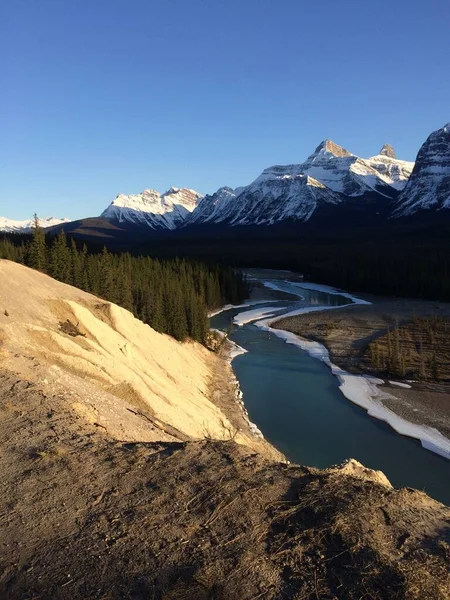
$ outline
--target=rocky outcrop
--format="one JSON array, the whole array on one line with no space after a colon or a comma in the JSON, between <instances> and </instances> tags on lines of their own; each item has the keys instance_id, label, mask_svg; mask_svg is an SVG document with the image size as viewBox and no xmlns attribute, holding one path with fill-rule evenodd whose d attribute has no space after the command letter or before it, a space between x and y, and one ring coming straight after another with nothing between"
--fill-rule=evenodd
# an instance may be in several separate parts
<instances>
[{"instance_id":1,"label":"rocky outcrop","mask_svg":"<svg viewBox=\"0 0 450 600\"><path fill-rule=\"evenodd\" d=\"M389 158L396 159L396 154L394 148L389 144L384 144L379 154L383 156L385 156Z\"/></svg>"}]
</instances>

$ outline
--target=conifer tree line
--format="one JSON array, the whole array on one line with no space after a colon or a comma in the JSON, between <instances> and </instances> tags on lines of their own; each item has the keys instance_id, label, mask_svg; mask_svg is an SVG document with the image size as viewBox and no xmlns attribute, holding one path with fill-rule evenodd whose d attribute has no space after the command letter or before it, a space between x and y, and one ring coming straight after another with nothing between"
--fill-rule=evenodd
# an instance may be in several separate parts
<instances>
[{"instance_id":1,"label":"conifer tree line","mask_svg":"<svg viewBox=\"0 0 450 600\"><path fill-rule=\"evenodd\" d=\"M189 337L204 344L208 330L207 311L228 303L238 304L249 295L249 286L242 274L228 267L206 264L191 260L182 259L160 260L144 256L136 257L127 252L117 254L109 252L105 247L101 253L90 253L85 245L79 247L73 239L67 240L63 230L55 237L46 236L36 217L32 237L8 235L0 237L0 257L24 264L47 274L60 281L74 286L122 306L159 332L166 333L181 341Z\"/></svg>"},{"instance_id":2,"label":"conifer tree line","mask_svg":"<svg viewBox=\"0 0 450 600\"><path fill-rule=\"evenodd\" d=\"M210 237L199 238L196 230L193 234L194 238L185 237L174 241L177 251L197 259L207 256L210 260L223 261L238 268L255 267L270 269L287 269L303 274L306 280L329 285L354 292L403 297L450 301L450 225L434 226L417 231L417 227L396 228L395 224L388 223L382 227L349 227L340 232L339 227L331 229L299 227L295 234L290 230L229 227ZM145 247L160 256L169 255L170 247L168 243L159 251L156 247L157 241L148 240Z\"/></svg>"},{"instance_id":3,"label":"conifer tree line","mask_svg":"<svg viewBox=\"0 0 450 600\"><path fill-rule=\"evenodd\" d=\"M402 378L411 377L421 380L432 380L436 381L449 380L450 374L449 345L450 321L446 318L435 315L428 317L419 317L414 315L411 321L400 326L397 324L392 330L389 326L386 333L370 343L368 350L368 358L371 365L378 372Z\"/></svg>"}]
</instances>

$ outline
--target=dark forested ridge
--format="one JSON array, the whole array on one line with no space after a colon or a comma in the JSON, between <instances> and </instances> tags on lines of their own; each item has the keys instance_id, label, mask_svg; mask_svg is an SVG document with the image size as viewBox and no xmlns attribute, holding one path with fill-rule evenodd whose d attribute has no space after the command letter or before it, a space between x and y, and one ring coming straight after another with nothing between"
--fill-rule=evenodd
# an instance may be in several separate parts
<instances>
[{"instance_id":1,"label":"dark forested ridge","mask_svg":"<svg viewBox=\"0 0 450 600\"><path fill-rule=\"evenodd\" d=\"M249 294L248 285L242 275L229 267L203 263L191 260L178 258L162 260L143 256L132 256L129 252L111 253L105 248L100 252L89 252L85 244L81 248L72 238L69 243L63 231L53 238L46 237L42 229L36 227L32 236L14 235L1 235L0 240L0 257L24 264L48 274L61 282L72 285L117 304L131 311L140 319L158 331L171 335L179 341L188 337L204 343L208 330L207 311L227 303L240 303Z\"/></svg>"},{"instance_id":2,"label":"dark forested ridge","mask_svg":"<svg viewBox=\"0 0 450 600\"><path fill-rule=\"evenodd\" d=\"M317 223L286 222L271 226L258 226L194 225L174 231L159 231L142 228L126 229L122 224L113 229L111 224L92 219L63 225L66 233L91 244L106 244L108 248L124 249L136 254L163 258L188 257L241 267L260 267L301 271L307 279L358 292L438 300L450 300L450 230L449 211L430 211L400 219L387 219L383 212L368 219L351 220L349 214L324 212Z\"/></svg>"},{"instance_id":3,"label":"dark forested ridge","mask_svg":"<svg viewBox=\"0 0 450 600\"><path fill-rule=\"evenodd\" d=\"M303 274L307 280L323 283L351 291L390 296L450 301L450 223L427 222L424 218L400 222L393 220L387 224L359 227L316 228L311 226L238 227L180 232L167 238L148 239L145 245L140 245L139 251L160 257L179 255L199 258L207 256L212 260L221 261L239 268L256 267L279 269L290 269Z\"/></svg>"}]
</instances>

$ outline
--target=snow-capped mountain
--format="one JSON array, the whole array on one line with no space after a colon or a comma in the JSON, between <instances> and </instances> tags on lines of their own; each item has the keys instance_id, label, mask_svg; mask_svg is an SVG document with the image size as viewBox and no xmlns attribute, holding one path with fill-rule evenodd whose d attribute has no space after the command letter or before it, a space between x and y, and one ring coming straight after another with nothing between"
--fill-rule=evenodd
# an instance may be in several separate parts
<instances>
[{"instance_id":1,"label":"snow-capped mountain","mask_svg":"<svg viewBox=\"0 0 450 600\"><path fill-rule=\"evenodd\" d=\"M340 146L329 140L325 140L305 162L297 166L298 171L313 177L334 191L352 197L360 196L369 191L375 191L389 197L394 197L393 190L401 189L405 184L413 168L413 163L396 160L393 148L387 145L383 146L379 155L370 158L364 159L352 154Z\"/></svg>"},{"instance_id":2,"label":"snow-capped mountain","mask_svg":"<svg viewBox=\"0 0 450 600\"><path fill-rule=\"evenodd\" d=\"M287 219L305 221L309 220L320 206L341 204L350 198L362 198L368 194L379 196L387 201L391 201L404 188L413 169L414 163L398 160L392 147L386 144L378 155L365 159L358 157L330 140L324 140L306 161L300 164L283 166L274 166L267 169L250 185L236 190L229 188L220 188L215 194L205 196L187 220L185 224L202 223L225 223L230 225L273 224Z\"/></svg>"},{"instance_id":3,"label":"snow-capped mountain","mask_svg":"<svg viewBox=\"0 0 450 600\"><path fill-rule=\"evenodd\" d=\"M8 219L0 216L0 231L11 233L27 233L31 232L34 224L34 219L21 221ZM70 222L70 220L66 218L59 219L54 217L49 217L45 218L39 218L39 223L42 228L47 228Z\"/></svg>"},{"instance_id":4,"label":"snow-capped mountain","mask_svg":"<svg viewBox=\"0 0 450 600\"><path fill-rule=\"evenodd\" d=\"M185 188L171 188L163 194L151 189L144 190L141 194L131 195L119 194L116 198L100 216L114 222L125 223L142 226L147 226L153 229L174 229L183 224L189 214L194 210L202 196L196 191Z\"/></svg>"},{"instance_id":5,"label":"snow-capped mountain","mask_svg":"<svg viewBox=\"0 0 450 600\"><path fill-rule=\"evenodd\" d=\"M418 153L415 166L407 185L396 201L396 208L393 215L397 217L411 215L423 209L450 209L450 123L431 134L422 146Z\"/></svg>"}]
</instances>

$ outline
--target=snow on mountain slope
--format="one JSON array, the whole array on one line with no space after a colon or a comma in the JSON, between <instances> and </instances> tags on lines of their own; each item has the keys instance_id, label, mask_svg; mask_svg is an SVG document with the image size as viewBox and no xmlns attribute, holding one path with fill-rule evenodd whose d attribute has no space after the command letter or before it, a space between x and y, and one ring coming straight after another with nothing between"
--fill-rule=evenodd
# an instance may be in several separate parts
<instances>
[{"instance_id":1,"label":"snow on mountain slope","mask_svg":"<svg viewBox=\"0 0 450 600\"><path fill-rule=\"evenodd\" d=\"M221 215L225 212L227 207L233 204L233 202L237 195L237 190L233 190L228 187L221 187L218 191L211 195L207 195L202 198L188 220L189 224L203 222L203 223L210 222L221 221L222 219ZM237 189L242 192L242 187Z\"/></svg>"},{"instance_id":2,"label":"snow on mountain slope","mask_svg":"<svg viewBox=\"0 0 450 600\"><path fill-rule=\"evenodd\" d=\"M304 163L291 165L268 167L251 185L233 190L229 188L220 188L215 194L204 197L185 224L206 222L225 223L232 225L253 224L271 224L288 219L307 221L321 204L339 204L350 198L364 197L367 193L374 193L391 200L404 187L413 168L413 163L397 160L393 147L384 145L379 155L366 159L360 158L330 140L324 140Z\"/></svg>"},{"instance_id":3,"label":"snow on mountain slope","mask_svg":"<svg viewBox=\"0 0 450 600\"><path fill-rule=\"evenodd\" d=\"M369 191L376 191L388 197L393 197L392 188L397 189L399 185L405 184L413 168L413 164L397 160L392 146L385 145L379 155L368 159L364 159L353 155L343 148L326 139L303 164L299 165L300 171L317 179L334 191L352 197L360 196Z\"/></svg>"},{"instance_id":4,"label":"snow on mountain slope","mask_svg":"<svg viewBox=\"0 0 450 600\"><path fill-rule=\"evenodd\" d=\"M32 220L25 220L21 221L8 219L0 216L0 231L11 233L29 233L32 229L34 221ZM45 218L40 218L39 221L41 228L46 228L69 222L70 220L66 218L59 219L54 217L49 217Z\"/></svg>"},{"instance_id":5,"label":"snow on mountain slope","mask_svg":"<svg viewBox=\"0 0 450 600\"><path fill-rule=\"evenodd\" d=\"M265 177L263 181L257 180L243 191L237 198L238 207L229 207L227 219L231 225L246 224L272 224L289 219L307 221L320 203L327 203L338 204L341 200L340 196L312 177L301 174L283 175L275 175L269 179Z\"/></svg>"},{"instance_id":6,"label":"snow on mountain slope","mask_svg":"<svg viewBox=\"0 0 450 600\"><path fill-rule=\"evenodd\" d=\"M155 190L147 189L140 194L130 195L119 194L106 210L100 216L104 218L121 223L129 223L142 226L148 226L154 229L175 229L184 222L189 214L194 210L202 196L196 191L185 188L176 188L172 187L162 195Z\"/></svg>"},{"instance_id":7,"label":"snow on mountain slope","mask_svg":"<svg viewBox=\"0 0 450 600\"><path fill-rule=\"evenodd\" d=\"M413 170L414 166L413 162L399 160L394 157L390 157L382 152L379 155L363 160L368 166L378 172L378 177L385 183L397 190L400 191L404 189Z\"/></svg>"},{"instance_id":8,"label":"snow on mountain slope","mask_svg":"<svg viewBox=\"0 0 450 600\"><path fill-rule=\"evenodd\" d=\"M422 209L443 209L450 208L450 122L430 135L422 146L418 153L414 169L406 186L396 202L396 206L393 216L397 217L411 215Z\"/></svg>"}]
</instances>

